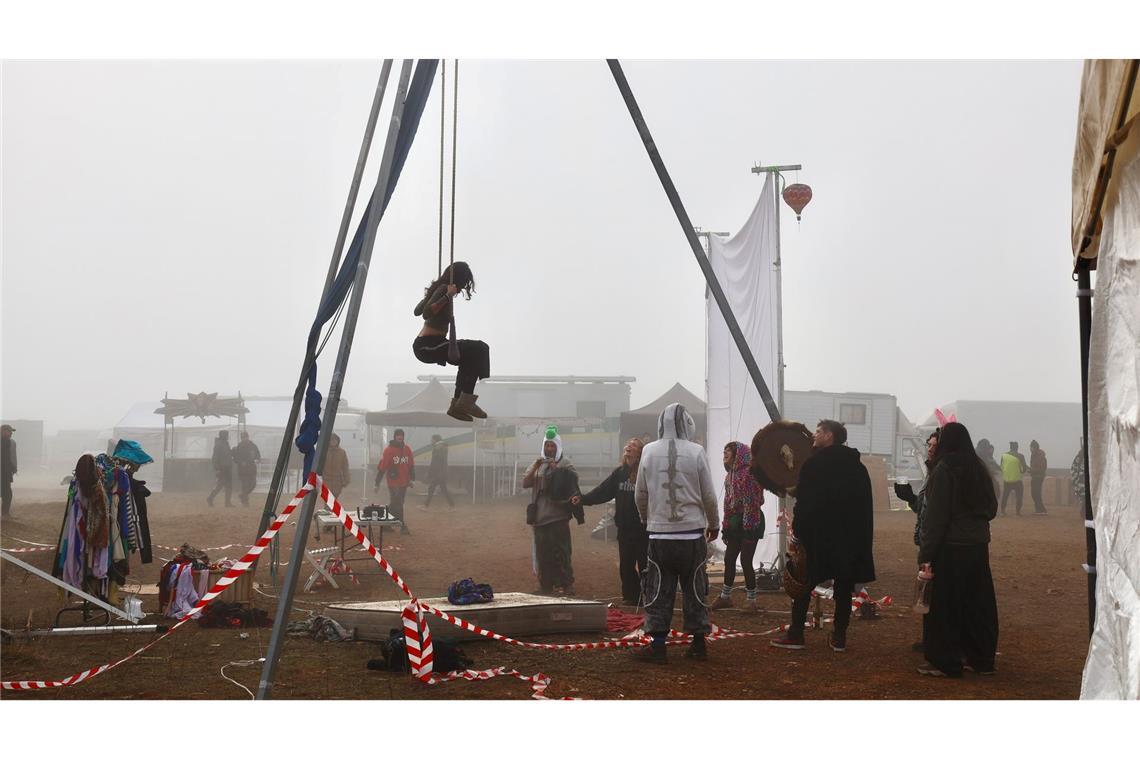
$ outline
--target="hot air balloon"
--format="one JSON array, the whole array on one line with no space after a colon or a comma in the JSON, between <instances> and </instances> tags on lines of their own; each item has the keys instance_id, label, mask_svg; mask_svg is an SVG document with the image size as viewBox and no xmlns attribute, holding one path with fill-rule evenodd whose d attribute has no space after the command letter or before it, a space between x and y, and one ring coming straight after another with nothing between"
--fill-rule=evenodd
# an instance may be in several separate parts
<instances>
[{"instance_id":1,"label":"hot air balloon","mask_svg":"<svg viewBox=\"0 0 1140 760\"><path fill-rule=\"evenodd\" d=\"M811 187L805 184L797 183L786 186L783 191L782 196L785 202L796 214L797 221L801 220L801 213L804 207L809 203L812 198L812 192Z\"/></svg>"}]
</instances>

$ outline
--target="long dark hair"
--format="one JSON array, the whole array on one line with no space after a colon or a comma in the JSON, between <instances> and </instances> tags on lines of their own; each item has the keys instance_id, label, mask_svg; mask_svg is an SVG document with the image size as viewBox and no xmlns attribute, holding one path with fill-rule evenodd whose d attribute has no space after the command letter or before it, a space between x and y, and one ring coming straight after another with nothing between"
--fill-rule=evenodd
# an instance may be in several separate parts
<instances>
[{"instance_id":1,"label":"long dark hair","mask_svg":"<svg viewBox=\"0 0 1140 760\"><path fill-rule=\"evenodd\" d=\"M952 422L942 426L933 462L934 467L943 462L952 463L964 467L970 478L991 488L989 473L984 463L976 453L975 448L967 428L962 423Z\"/></svg>"},{"instance_id":2,"label":"long dark hair","mask_svg":"<svg viewBox=\"0 0 1140 760\"><path fill-rule=\"evenodd\" d=\"M470 300L471 296L475 291L475 280L470 267L465 261L457 261L445 268L440 276L425 289L425 295L431 295L440 284L446 285L454 283L459 290L464 293L466 299ZM454 269L454 277L451 276Z\"/></svg>"}]
</instances>

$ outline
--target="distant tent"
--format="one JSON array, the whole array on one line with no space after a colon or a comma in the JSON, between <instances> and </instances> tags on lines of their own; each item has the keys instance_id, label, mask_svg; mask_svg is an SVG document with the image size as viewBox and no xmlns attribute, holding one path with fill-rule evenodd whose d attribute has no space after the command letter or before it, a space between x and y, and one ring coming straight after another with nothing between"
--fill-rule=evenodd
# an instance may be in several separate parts
<instances>
[{"instance_id":1,"label":"distant tent","mask_svg":"<svg viewBox=\"0 0 1140 760\"><path fill-rule=\"evenodd\" d=\"M366 413L366 423L371 426L440 428L459 427L469 428L473 424L453 418L446 414L453 396L438 380L432 379L425 388L413 397L394 407L386 410Z\"/></svg>"},{"instance_id":2,"label":"distant tent","mask_svg":"<svg viewBox=\"0 0 1140 760\"><path fill-rule=\"evenodd\" d=\"M631 437L645 437L651 440L657 439L657 426L660 415L670 403L682 403L695 421L698 435L703 443L706 436L706 403L678 382L660 397L641 408L622 413L620 417L620 441L623 445Z\"/></svg>"}]
</instances>

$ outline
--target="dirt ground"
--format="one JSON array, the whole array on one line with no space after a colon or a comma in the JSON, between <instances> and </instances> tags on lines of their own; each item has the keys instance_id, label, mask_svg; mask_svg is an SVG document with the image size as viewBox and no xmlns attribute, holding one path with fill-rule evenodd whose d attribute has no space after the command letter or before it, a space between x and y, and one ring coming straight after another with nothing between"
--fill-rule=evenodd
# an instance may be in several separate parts
<instances>
[{"instance_id":1,"label":"dirt ground","mask_svg":"<svg viewBox=\"0 0 1140 760\"><path fill-rule=\"evenodd\" d=\"M924 678L914 671L923 658L910 647L919 638L920 621L909 609L915 571L911 512L876 512L875 560L878 578L868 589L875 598L890 594L897 601L872 622L853 617L846 654L832 653L827 646L827 630L808 631L808 649L794 653L769 647L767 636L712 642L708 662L690 662L672 647L667 667L635 663L628 650L543 653L485 640L460 645L479 670L503 665L526 674L543 673L553 678L547 696L610 699L1077 699L1087 646L1087 608L1083 526L1073 507L1053 507L1047 517L1000 517L994 521L991 560L1001 618L997 675L956 680ZM496 591L533 591L537 584L531 572L530 531L523 519L525 500L422 511L409 493L408 537L385 532L385 555L420 597L443 596L450 581L466 577L492 584ZM249 699L249 695L219 674L223 665L265 656L271 629L215 630L191 622L132 661L75 687L31 692L3 692L4 700L103 699ZM403 675L366 670L366 661L379 655L377 643L323 643L296 637L288 639L275 679L275 699L526 699L532 694L528 684L508 676L478 683L458 681L429 687ZM241 544L210 556L238 558L255 538L261 507L208 508L203 494L154 495L148 502L153 542L173 547L186 541L201 548ZM56 680L120 658L150 640L149 633L12 640L0 652L3 680ZM5 561L0 578L0 619L7 630L50 627L61 603L57 588ZM607 507L588 507L586 524L573 528L573 560L578 596L617 603L617 546L588 537ZM1 523L4 549L27 547L19 540L55 544L63 509L64 489L22 489L16 486L14 517ZM339 591L323 585L297 595L292 614L295 620L334 601L402 598L392 582L367 560L353 563L360 583L342 583ZM789 620L790 600L782 592L761 594L761 612L714 611L713 622L740 631L764 632ZM274 615L275 597L267 561L258 570L254 604ZM256 692L261 667L228 666L225 674ZM141 566L134 559L131 579L140 584L156 584L161 562ZM42 570L50 567L51 551L17 555ZM282 530L282 559L287 561L296 528L292 523ZM144 597L144 612L157 613L157 596ZM591 638L557 636L543 640L567 643ZM446 623L433 623L434 636L446 638ZM332 539L326 535L310 547L328 546ZM146 623L170 623L151 613ZM155 557L170 557L173 552L159 548Z\"/></svg>"}]
</instances>

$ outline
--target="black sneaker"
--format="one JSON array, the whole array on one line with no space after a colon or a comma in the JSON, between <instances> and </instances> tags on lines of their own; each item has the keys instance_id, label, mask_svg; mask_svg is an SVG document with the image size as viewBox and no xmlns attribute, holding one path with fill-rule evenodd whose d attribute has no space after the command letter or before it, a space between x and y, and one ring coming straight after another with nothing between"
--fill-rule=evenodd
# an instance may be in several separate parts
<instances>
[{"instance_id":1,"label":"black sneaker","mask_svg":"<svg viewBox=\"0 0 1140 760\"><path fill-rule=\"evenodd\" d=\"M963 670L975 673L979 675L984 675L991 676L996 674L996 670L992 667L988 668L978 668L968 664L963 664Z\"/></svg>"},{"instance_id":2,"label":"black sneaker","mask_svg":"<svg viewBox=\"0 0 1140 760\"><path fill-rule=\"evenodd\" d=\"M833 652L842 653L846 651L846 645L845 636L838 636L833 633L829 635L829 645Z\"/></svg>"},{"instance_id":3,"label":"black sneaker","mask_svg":"<svg viewBox=\"0 0 1140 760\"><path fill-rule=\"evenodd\" d=\"M685 658L701 661L706 661L708 658L707 647L704 637L697 639L696 637L683 654Z\"/></svg>"},{"instance_id":4,"label":"black sneaker","mask_svg":"<svg viewBox=\"0 0 1140 760\"><path fill-rule=\"evenodd\" d=\"M662 665L667 664L667 658L665 645L650 644L634 651L633 656L637 661L645 663Z\"/></svg>"}]
</instances>

